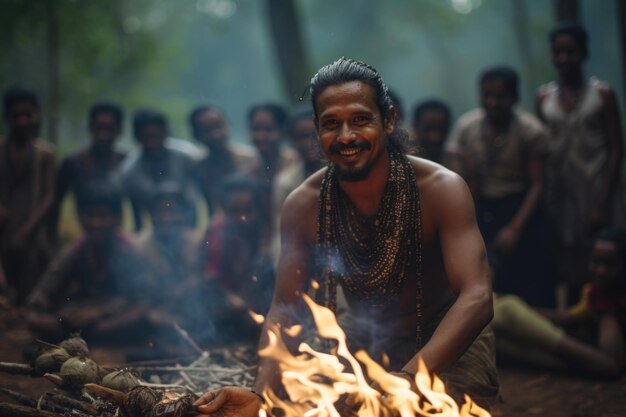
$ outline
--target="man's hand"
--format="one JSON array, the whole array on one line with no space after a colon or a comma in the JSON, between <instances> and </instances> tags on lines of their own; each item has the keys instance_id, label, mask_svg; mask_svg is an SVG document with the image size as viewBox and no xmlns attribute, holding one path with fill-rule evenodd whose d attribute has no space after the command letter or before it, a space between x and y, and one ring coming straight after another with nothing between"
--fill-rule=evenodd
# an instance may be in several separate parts
<instances>
[{"instance_id":1,"label":"man's hand","mask_svg":"<svg viewBox=\"0 0 626 417\"><path fill-rule=\"evenodd\" d=\"M262 404L261 398L256 394L244 388L236 387L225 387L206 393L192 405L197 406L197 410L201 416L226 417L257 417L261 408Z\"/></svg>"},{"instance_id":2,"label":"man's hand","mask_svg":"<svg viewBox=\"0 0 626 417\"><path fill-rule=\"evenodd\" d=\"M510 254L514 250L517 245L519 238L519 231L514 228L509 226L505 226L498 232L494 239L493 245L496 250L504 254Z\"/></svg>"}]
</instances>

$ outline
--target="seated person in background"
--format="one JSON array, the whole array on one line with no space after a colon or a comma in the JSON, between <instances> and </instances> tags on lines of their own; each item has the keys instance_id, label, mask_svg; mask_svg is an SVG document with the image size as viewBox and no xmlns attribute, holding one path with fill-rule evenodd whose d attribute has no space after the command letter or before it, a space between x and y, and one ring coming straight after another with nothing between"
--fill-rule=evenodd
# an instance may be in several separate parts
<instances>
[{"instance_id":1,"label":"seated person in background","mask_svg":"<svg viewBox=\"0 0 626 417\"><path fill-rule=\"evenodd\" d=\"M170 190L161 190L153 196L147 208L153 225L152 230L143 232L136 240L136 244L150 270L150 288L147 292L154 302L163 305L168 305L181 301L179 297L185 285L192 280L196 273L198 248L202 239L202 233L194 229L187 227L185 215L186 211L184 198L180 190L174 188Z\"/></svg>"},{"instance_id":2,"label":"seated person in background","mask_svg":"<svg viewBox=\"0 0 626 417\"><path fill-rule=\"evenodd\" d=\"M496 333L497 352L500 358L523 364L581 372L586 375L604 378L620 377L624 369L624 337L626 326L626 232L614 229L604 229L595 237L589 261L589 272L591 280L584 288L579 303L563 314L555 311L536 311L515 296L503 296L495 299L492 327ZM570 337L560 325L572 333L577 330L582 339Z\"/></svg>"},{"instance_id":3,"label":"seated person in background","mask_svg":"<svg viewBox=\"0 0 626 417\"><path fill-rule=\"evenodd\" d=\"M124 153L115 149L115 143L118 139L122 131L123 121L123 112L120 106L114 103L104 102L97 102L90 108L88 118L89 124L90 144L66 157L63 161L56 177L55 201L52 210L52 217L53 227L58 228L59 218L62 202L68 192L73 191L77 206L81 206L80 201L93 185L100 182L110 181L116 169L125 157Z\"/></svg>"},{"instance_id":4,"label":"seated person in background","mask_svg":"<svg viewBox=\"0 0 626 417\"><path fill-rule=\"evenodd\" d=\"M448 136L451 122L451 116L449 107L442 101L435 99L430 99L418 103L414 109L412 127L414 139L414 147L412 145L409 153L438 163L442 163L444 144Z\"/></svg>"},{"instance_id":5,"label":"seated person in background","mask_svg":"<svg viewBox=\"0 0 626 417\"><path fill-rule=\"evenodd\" d=\"M141 146L141 152L135 156L131 155L122 163L121 176L126 192L132 203L136 229L140 230L143 225L143 216L152 197L162 187L176 187L182 190L184 197L186 222L189 226L194 227L196 223L196 215L194 201L194 190L192 178L193 160L186 154L178 150L166 147L165 143L168 133L168 124L164 115L158 111L148 109L138 111L135 115L133 121L133 134Z\"/></svg>"},{"instance_id":6,"label":"seated person in background","mask_svg":"<svg viewBox=\"0 0 626 417\"><path fill-rule=\"evenodd\" d=\"M543 186L543 164L548 137L547 131L537 118L517 107L519 80L515 70L502 66L484 69L478 80L481 107L464 114L458 121L445 147L446 164L467 181L475 201L477 221L488 251L489 262L494 274L494 292L519 295L532 305L549 306L554 305L554 285L550 275L542 211L539 204Z\"/></svg>"},{"instance_id":7,"label":"seated person in background","mask_svg":"<svg viewBox=\"0 0 626 417\"><path fill-rule=\"evenodd\" d=\"M208 154L197 163L194 170L194 177L206 201L211 215L216 213L222 179L239 172L249 172L253 167L258 166L258 162L255 151L252 147L233 142L230 137L230 125L222 109L217 104L207 104L196 107L189 116L189 122L194 139L208 147Z\"/></svg>"},{"instance_id":8,"label":"seated person in background","mask_svg":"<svg viewBox=\"0 0 626 417\"><path fill-rule=\"evenodd\" d=\"M119 190L113 185L102 185L85 194L79 203L80 222L84 230L84 236L68 245L52 262L38 285L29 296L27 305L32 311L26 318L33 329L50 339L63 337L71 332L82 330L84 336L92 340L105 340L106 336L115 335L117 339L124 336L123 330L138 329L139 324L148 314L145 292L147 277L140 254L120 229L122 205ZM129 335L137 332L129 331Z\"/></svg>"},{"instance_id":9,"label":"seated person in background","mask_svg":"<svg viewBox=\"0 0 626 417\"><path fill-rule=\"evenodd\" d=\"M262 314L266 313L270 305L274 287L274 271L269 254L269 227L264 221L265 216L261 202L262 194L258 181L242 175L238 175L228 179L224 182L220 200L225 214L212 222L205 237L200 256L204 277L201 284L205 289L193 292L202 294L201 305L210 308L208 316L218 332L216 341L243 340L254 343L258 341L260 329L252 320L248 314L249 310ZM203 313L203 322L207 321L207 313Z\"/></svg>"},{"instance_id":10,"label":"seated person in background","mask_svg":"<svg viewBox=\"0 0 626 417\"><path fill-rule=\"evenodd\" d=\"M274 233L272 246L273 257L277 260L280 249L280 243L278 225L283 204L288 195L307 178L318 170L322 168L325 160L318 141L312 112L309 106L295 109L288 122L287 133L292 145L300 157L299 161L287 167L277 175L274 186L272 203L274 219Z\"/></svg>"}]
</instances>

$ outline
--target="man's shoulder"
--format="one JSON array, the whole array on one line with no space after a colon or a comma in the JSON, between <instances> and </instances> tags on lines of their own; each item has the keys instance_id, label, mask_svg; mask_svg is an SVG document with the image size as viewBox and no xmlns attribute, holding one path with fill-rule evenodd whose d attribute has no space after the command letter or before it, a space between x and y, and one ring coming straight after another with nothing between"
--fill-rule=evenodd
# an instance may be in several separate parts
<instances>
[{"instance_id":1,"label":"man's shoulder","mask_svg":"<svg viewBox=\"0 0 626 417\"><path fill-rule=\"evenodd\" d=\"M520 127L525 131L530 134L540 134L547 133L546 128L539 118L523 109L518 107L514 111L515 116L518 122Z\"/></svg>"},{"instance_id":2,"label":"man's shoulder","mask_svg":"<svg viewBox=\"0 0 626 417\"><path fill-rule=\"evenodd\" d=\"M318 200L320 193L320 187L323 179L326 172L327 168L323 168L318 171L307 178L288 196L288 200L294 200L293 204L298 204L307 205Z\"/></svg>"},{"instance_id":3,"label":"man's shoulder","mask_svg":"<svg viewBox=\"0 0 626 417\"><path fill-rule=\"evenodd\" d=\"M33 146L38 153L47 159L54 159L56 156L56 150L55 146L51 143L44 140L40 138L38 138L33 142Z\"/></svg>"},{"instance_id":4,"label":"man's shoulder","mask_svg":"<svg viewBox=\"0 0 626 417\"><path fill-rule=\"evenodd\" d=\"M475 108L465 113L460 116L457 122L457 126L460 128L466 128L477 125L477 124L481 123L485 116L484 110L481 108Z\"/></svg>"},{"instance_id":5,"label":"man's shoulder","mask_svg":"<svg viewBox=\"0 0 626 417\"><path fill-rule=\"evenodd\" d=\"M323 168L306 179L289 194L286 199L283 208L283 213L297 213L296 217L303 214L310 212L317 209L320 193L320 189L321 183L327 168Z\"/></svg>"},{"instance_id":6,"label":"man's shoulder","mask_svg":"<svg viewBox=\"0 0 626 417\"><path fill-rule=\"evenodd\" d=\"M429 160L412 156L407 156L415 170L417 185L420 192L425 203L445 201L456 196L459 193L465 193L467 190L467 184L458 174L439 164Z\"/></svg>"}]
</instances>

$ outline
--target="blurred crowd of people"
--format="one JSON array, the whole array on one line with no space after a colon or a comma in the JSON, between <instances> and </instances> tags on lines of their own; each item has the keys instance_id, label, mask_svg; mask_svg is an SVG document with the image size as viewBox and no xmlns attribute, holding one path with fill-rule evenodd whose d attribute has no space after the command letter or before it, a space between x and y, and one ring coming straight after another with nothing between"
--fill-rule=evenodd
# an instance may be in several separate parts
<instances>
[{"instance_id":1,"label":"blurred crowd of people","mask_svg":"<svg viewBox=\"0 0 626 417\"><path fill-rule=\"evenodd\" d=\"M127 154L115 148L126 119L121 105L111 102L97 102L88 110L89 144L56 163L55 150L39 136L43 116L37 95L29 89L15 86L4 93L4 115L7 129L0 143L0 288L15 306L26 306L28 322L38 332L60 338L66 332L82 329L86 336L95 338L113 333L139 339L150 329L177 321L203 343L224 343L234 340L257 341L259 331L248 311L264 314L271 303L276 260L280 249L278 229L281 207L288 194L326 163L317 142L316 127L309 105L288 110L276 103L260 103L248 109L248 144L232 139L229 118L217 103L202 104L190 111L188 122L193 141L171 137L166 115L158 109L141 109L132 114L132 133L138 146ZM510 66L487 67L477 81L479 106L455 120L449 106L443 100L433 98L416 104L410 119L411 153L444 165L464 177L475 199L477 217L488 251L496 293L513 295L519 308L496 309L495 330L514 327L508 319L530 305L550 308L575 304L581 289L586 306L613 313L626 309L623 226L624 200L620 178L623 142L619 108L614 94L606 82L584 76L583 64L588 55L586 31L577 25L557 27L549 36L557 80L537 88L535 116L519 107L519 75ZM58 230L65 199L72 196L84 235L59 248ZM612 257L588 267L597 232L611 227ZM121 228L124 214L132 216L133 232ZM564 335L553 330L548 346L555 346ZM393 99L401 115L406 116L400 99ZM604 264L613 261L610 280ZM208 227L202 227L202 218L209 218Z\"/></svg>"}]
</instances>

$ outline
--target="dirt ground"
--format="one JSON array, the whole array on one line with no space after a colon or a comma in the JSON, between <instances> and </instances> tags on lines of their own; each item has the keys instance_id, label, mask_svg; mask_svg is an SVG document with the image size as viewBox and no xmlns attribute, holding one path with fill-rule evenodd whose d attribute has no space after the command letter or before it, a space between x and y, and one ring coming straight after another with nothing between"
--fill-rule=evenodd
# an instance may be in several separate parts
<instances>
[{"instance_id":1,"label":"dirt ground","mask_svg":"<svg viewBox=\"0 0 626 417\"><path fill-rule=\"evenodd\" d=\"M494 417L532 417L536 416L563 417L626 417L626 376L618 381L594 381L543 371L507 368L500 370L501 386L501 400L492 412ZM0 362L22 362L22 348L33 339L28 331L17 321L5 316L0 318ZM7 388L26 394L32 397L36 397L51 389L51 383L41 378L33 378L25 376L17 376L0 373L0 387ZM97 348L92 350L91 355L97 363L112 365L125 363L125 350L118 348ZM9 401L1 395L0 401Z\"/></svg>"}]
</instances>

